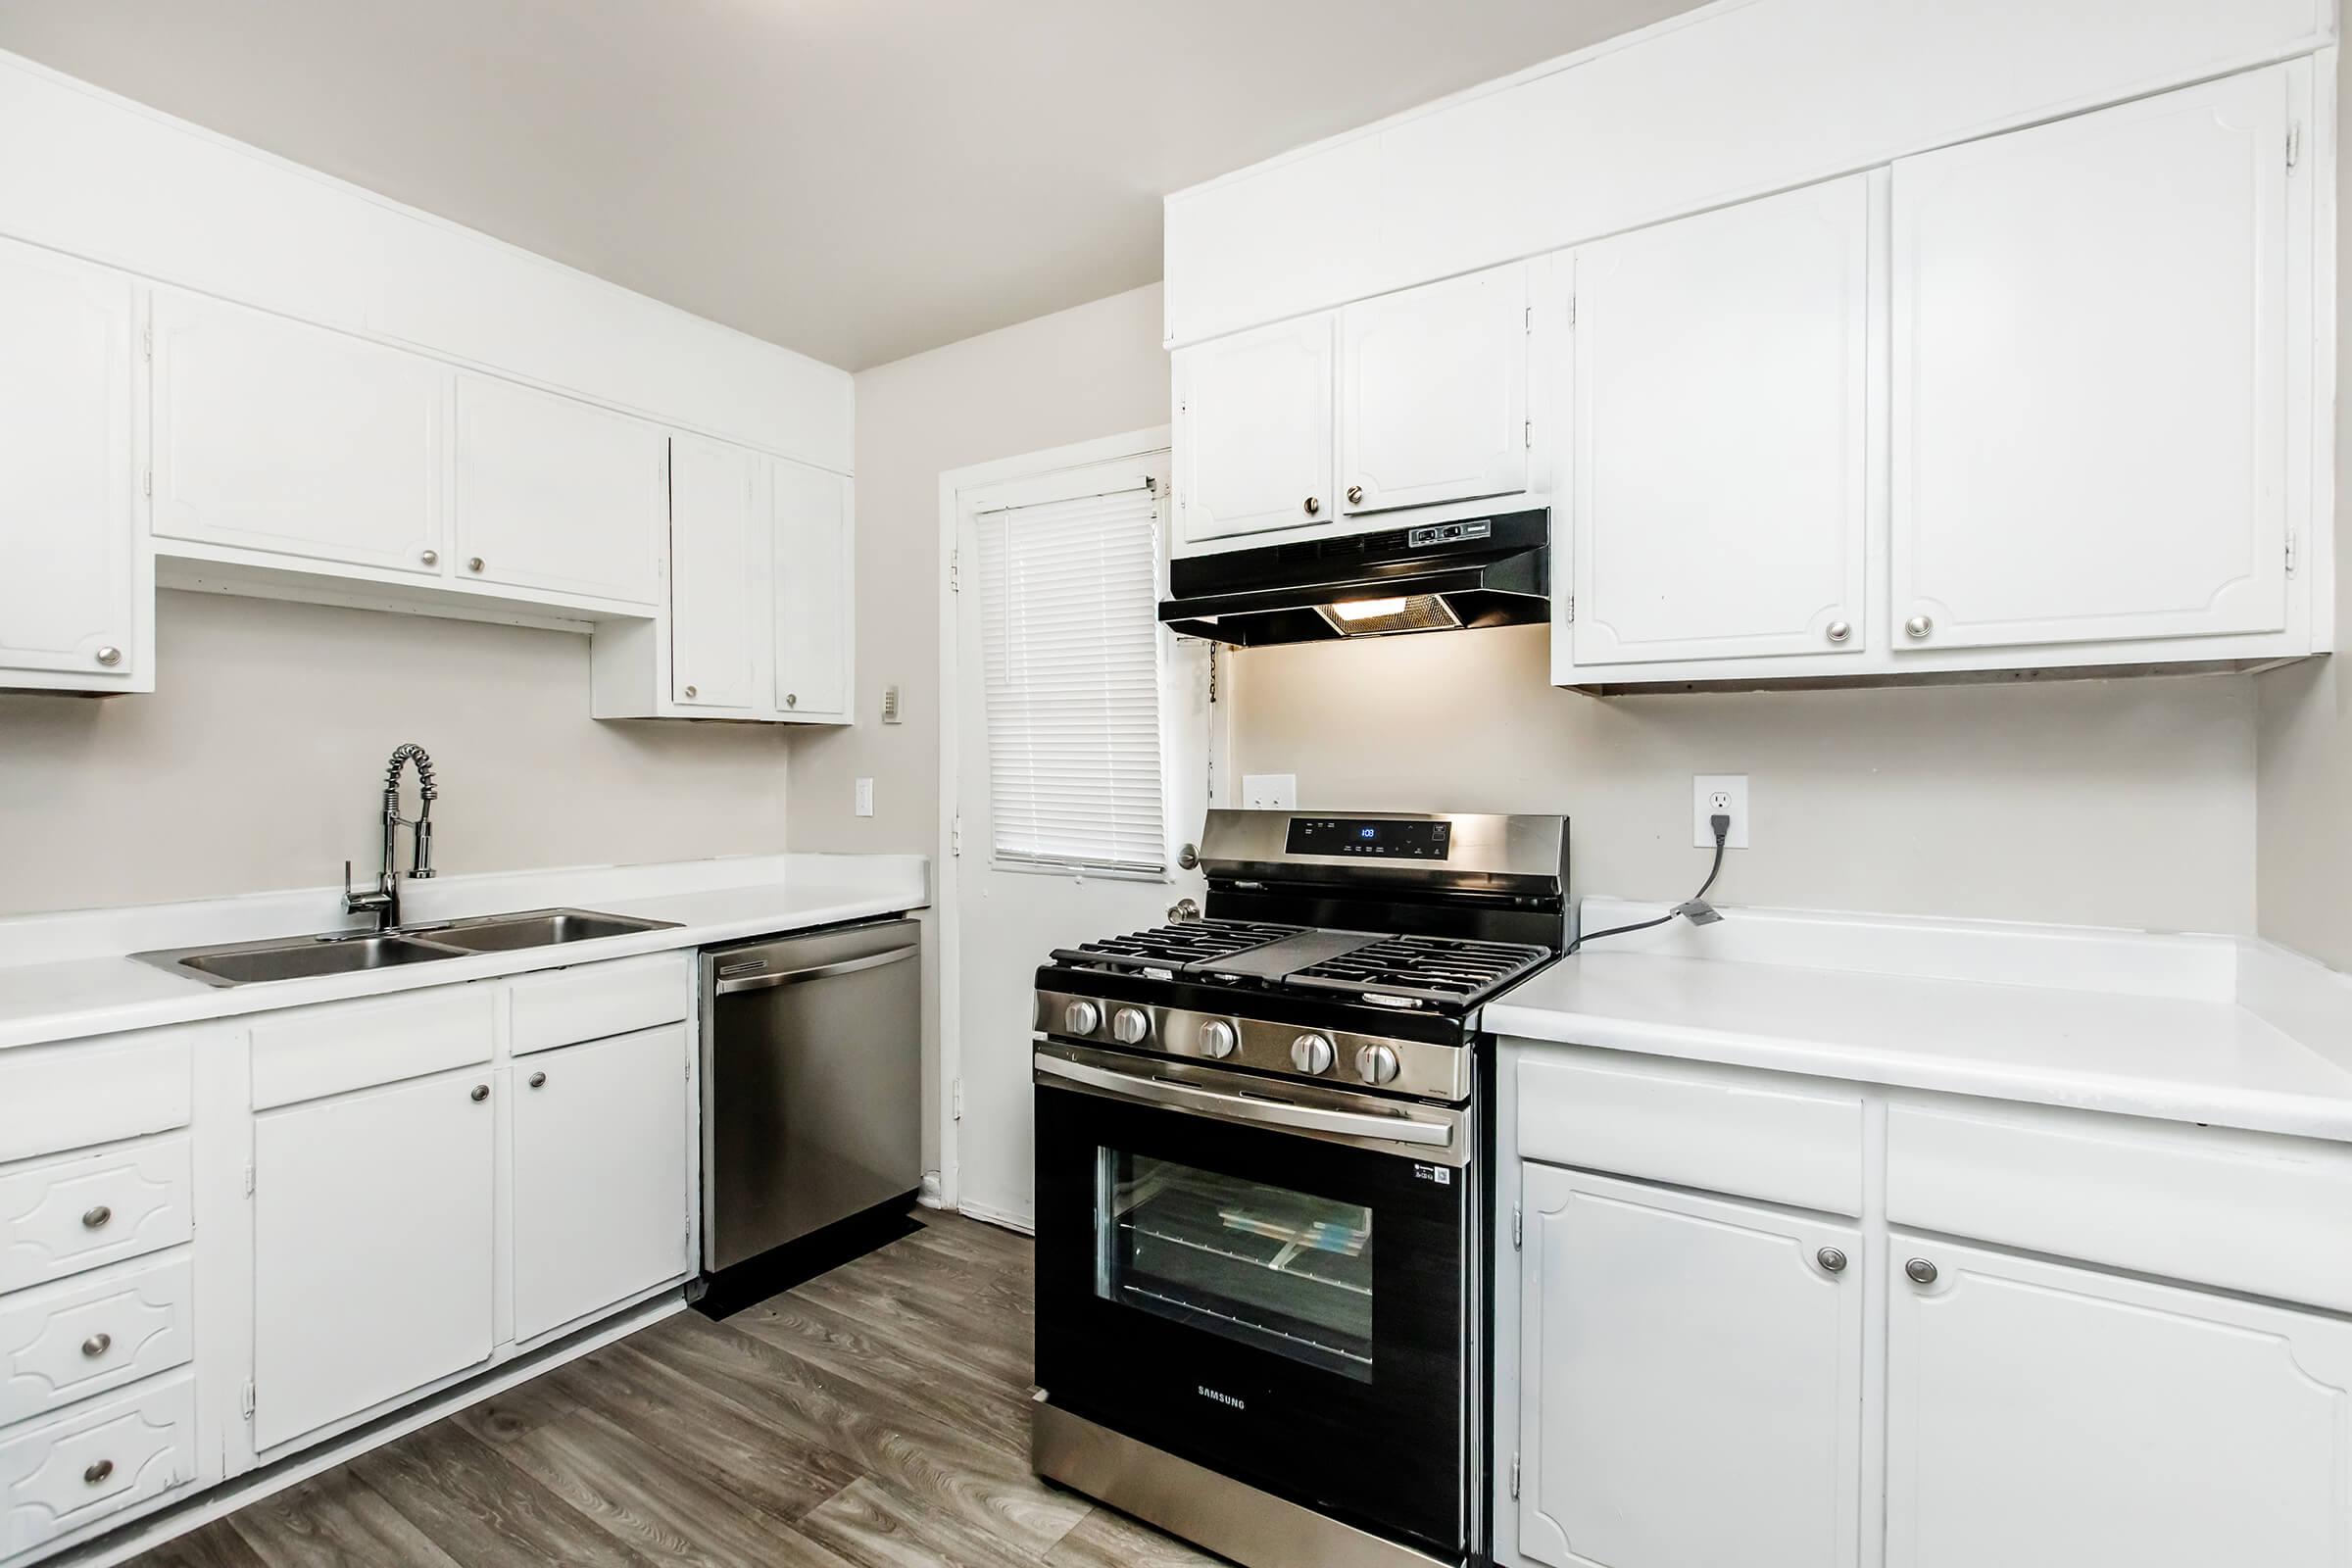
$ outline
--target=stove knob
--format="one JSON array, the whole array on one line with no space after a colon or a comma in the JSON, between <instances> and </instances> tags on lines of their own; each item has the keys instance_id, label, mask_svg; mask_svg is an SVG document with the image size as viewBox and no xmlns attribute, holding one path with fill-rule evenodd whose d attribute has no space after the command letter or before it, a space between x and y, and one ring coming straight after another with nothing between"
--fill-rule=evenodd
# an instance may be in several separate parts
<instances>
[{"instance_id":1,"label":"stove knob","mask_svg":"<svg viewBox=\"0 0 2352 1568\"><path fill-rule=\"evenodd\" d=\"M1359 1049L1355 1056L1355 1070L1362 1081L1376 1086L1389 1084L1398 1076L1400 1065L1396 1053L1389 1046L1380 1044L1369 1044Z\"/></svg>"},{"instance_id":2,"label":"stove knob","mask_svg":"<svg viewBox=\"0 0 2352 1568\"><path fill-rule=\"evenodd\" d=\"M1334 1063L1334 1049L1329 1039L1320 1034L1308 1033L1297 1037L1292 1045L1291 1059L1298 1071L1312 1075L1319 1075L1329 1070Z\"/></svg>"},{"instance_id":3,"label":"stove knob","mask_svg":"<svg viewBox=\"0 0 2352 1568\"><path fill-rule=\"evenodd\" d=\"M1142 1044L1150 1035L1152 1031L1150 1016L1138 1007L1126 1006L1118 1008L1112 1019L1112 1032L1116 1040L1123 1044L1132 1045Z\"/></svg>"},{"instance_id":4,"label":"stove knob","mask_svg":"<svg viewBox=\"0 0 2352 1568\"><path fill-rule=\"evenodd\" d=\"M1065 1033L1076 1035L1092 1035L1100 1025L1100 1013L1095 1004L1084 1001L1071 1001L1065 1007L1063 1017L1063 1029Z\"/></svg>"},{"instance_id":5,"label":"stove knob","mask_svg":"<svg viewBox=\"0 0 2352 1568\"><path fill-rule=\"evenodd\" d=\"M1234 1054L1238 1044L1236 1032L1230 1023L1220 1020L1210 1020L1202 1025L1200 1034L1200 1045L1204 1054L1214 1059L1224 1059Z\"/></svg>"}]
</instances>

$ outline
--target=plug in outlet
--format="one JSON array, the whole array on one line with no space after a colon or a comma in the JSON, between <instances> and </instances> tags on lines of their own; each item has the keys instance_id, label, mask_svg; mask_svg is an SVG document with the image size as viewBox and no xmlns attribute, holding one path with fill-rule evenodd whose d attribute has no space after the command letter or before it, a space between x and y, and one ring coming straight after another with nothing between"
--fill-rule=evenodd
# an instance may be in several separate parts
<instances>
[{"instance_id":1,"label":"plug in outlet","mask_svg":"<svg viewBox=\"0 0 2352 1568\"><path fill-rule=\"evenodd\" d=\"M1256 774L1244 776L1245 807L1251 809L1289 809L1297 807L1297 785L1296 774Z\"/></svg>"},{"instance_id":2,"label":"plug in outlet","mask_svg":"<svg viewBox=\"0 0 2352 1568\"><path fill-rule=\"evenodd\" d=\"M1748 779L1746 775L1696 775L1693 779L1693 847L1712 850L1715 842L1709 817L1716 814L1729 814L1731 822L1726 844L1729 849L1749 848Z\"/></svg>"},{"instance_id":3,"label":"plug in outlet","mask_svg":"<svg viewBox=\"0 0 2352 1568\"><path fill-rule=\"evenodd\" d=\"M858 777L855 780L854 801L855 815L861 817L871 817L874 813L874 780L869 777Z\"/></svg>"}]
</instances>

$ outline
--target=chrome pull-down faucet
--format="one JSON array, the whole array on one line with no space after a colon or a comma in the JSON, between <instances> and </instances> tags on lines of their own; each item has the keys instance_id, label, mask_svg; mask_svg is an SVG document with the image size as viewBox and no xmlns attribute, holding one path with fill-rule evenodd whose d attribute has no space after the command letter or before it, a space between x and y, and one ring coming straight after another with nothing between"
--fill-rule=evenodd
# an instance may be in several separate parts
<instances>
[{"instance_id":1,"label":"chrome pull-down faucet","mask_svg":"<svg viewBox=\"0 0 2352 1568\"><path fill-rule=\"evenodd\" d=\"M398 827L412 827L412 866L408 876L420 879L432 877L430 808L437 794L432 761L422 747L405 742L392 753L386 771L382 812L382 860L374 890L356 892L351 885L351 862L346 860L344 906L347 912L375 914L378 932L391 931L401 923L396 851ZM419 815L414 820L399 816L401 776L405 765L415 763L419 789Z\"/></svg>"}]
</instances>

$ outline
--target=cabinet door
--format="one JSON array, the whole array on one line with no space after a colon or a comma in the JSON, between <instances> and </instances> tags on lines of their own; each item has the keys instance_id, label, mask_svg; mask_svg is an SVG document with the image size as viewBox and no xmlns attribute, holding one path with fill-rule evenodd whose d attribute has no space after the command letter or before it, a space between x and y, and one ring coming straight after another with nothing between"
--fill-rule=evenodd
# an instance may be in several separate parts
<instances>
[{"instance_id":1,"label":"cabinet door","mask_svg":"<svg viewBox=\"0 0 2352 1568\"><path fill-rule=\"evenodd\" d=\"M515 1064L513 1156L514 1335L528 1340L683 1274L687 1266L686 1037L683 1025L670 1025L533 1055Z\"/></svg>"},{"instance_id":2,"label":"cabinet door","mask_svg":"<svg viewBox=\"0 0 2352 1568\"><path fill-rule=\"evenodd\" d=\"M773 466L776 706L785 717L845 720L850 716L854 543L851 482L840 476L780 462Z\"/></svg>"},{"instance_id":3,"label":"cabinet door","mask_svg":"<svg viewBox=\"0 0 2352 1568\"><path fill-rule=\"evenodd\" d=\"M659 597L661 540L667 512L665 433L655 426L574 401L493 379L463 373L458 377L455 507L459 579L650 605Z\"/></svg>"},{"instance_id":4,"label":"cabinet door","mask_svg":"<svg viewBox=\"0 0 2352 1568\"><path fill-rule=\"evenodd\" d=\"M2267 633L2286 627L2289 341L2311 330L2293 235L2308 231L2309 171L2288 171L2290 67L2280 66L1893 165L1893 469L1891 640L1897 650Z\"/></svg>"},{"instance_id":5,"label":"cabinet door","mask_svg":"<svg viewBox=\"0 0 2352 1568\"><path fill-rule=\"evenodd\" d=\"M1337 513L1332 481L1334 317L1320 314L1181 350L1174 357L1178 409L1175 455L1183 538L1189 542L1312 526L1330 521Z\"/></svg>"},{"instance_id":6,"label":"cabinet door","mask_svg":"<svg viewBox=\"0 0 2352 1568\"><path fill-rule=\"evenodd\" d=\"M2223 1562L2276 1568L2340 1568L2352 1530L2352 1322L1899 1234L1893 1237L1888 1347L1887 1559L1890 1568L2070 1568L2110 1563L2141 1568L2207 1568ZM1912 1257L1934 1265L1933 1283L1917 1284L1903 1269Z\"/></svg>"},{"instance_id":7,"label":"cabinet door","mask_svg":"<svg viewBox=\"0 0 2352 1568\"><path fill-rule=\"evenodd\" d=\"M1858 1560L1862 1314L1861 1243L1854 1227L1545 1166L1523 1165L1520 1556L1561 1568L1674 1568L1738 1563L1743 1568L1832 1568Z\"/></svg>"},{"instance_id":8,"label":"cabinet door","mask_svg":"<svg viewBox=\"0 0 2352 1568\"><path fill-rule=\"evenodd\" d=\"M1869 519L1872 176L1860 175L1620 236L1576 255L1573 527L1576 662L1583 664L1861 652L1866 647L1866 556Z\"/></svg>"},{"instance_id":9,"label":"cabinet door","mask_svg":"<svg viewBox=\"0 0 2352 1568\"><path fill-rule=\"evenodd\" d=\"M263 1451L486 1360L493 1342L494 1110L486 1068L469 1069L260 1113L254 1124L254 1443Z\"/></svg>"},{"instance_id":10,"label":"cabinet door","mask_svg":"<svg viewBox=\"0 0 2352 1568\"><path fill-rule=\"evenodd\" d=\"M762 600L768 551L760 535L757 502L758 462L749 451L683 436L672 438L670 566L671 701L685 707L748 711L757 705L760 653L754 617Z\"/></svg>"},{"instance_id":11,"label":"cabinet door","mask_svg":"<svg viewBox=\"0 0 2352 1568\"><path fill-rule=\"evenodd\" d=\"M1530 316L1527 267L1514 265L1348 306L1341 317L1340 478L1342 508L1360 513L1515 493L1527 488L1532 432L1528 423Z\"/></svg>"},{"instance_id":12,"label":"cabinet door","mask_svg":"<svg viewBox=\"0 0 2352 1568\"><path fill-rule=\"evenodd\" d=\"M443 575L445 459L451 370L430 361L275 316L195 296L159 290L153 308L153 531L159 536L437 577Z\"/></svg>"},{"instance_id":13,"label":"cabinet door","mask_svg":"<svg viewBox=\"0 0 2352 1568\"><path fill-rule=\"evenodd\" d=\"M73 678L39 683L127 689L145 653L139 645L132 437L133 299L130 279L31 247L0 242L0 686L11 685L5 671L48 672Z\"/></svg>"}]
</instances>

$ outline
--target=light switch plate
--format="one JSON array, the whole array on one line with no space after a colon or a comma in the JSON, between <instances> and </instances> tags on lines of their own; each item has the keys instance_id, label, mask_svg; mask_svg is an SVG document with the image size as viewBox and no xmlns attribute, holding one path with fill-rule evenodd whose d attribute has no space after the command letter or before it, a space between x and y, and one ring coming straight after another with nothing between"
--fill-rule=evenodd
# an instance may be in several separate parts
<instances>
[{"instance_id":1,"label":"light switch plate","mask_svg":"<svg viewBox=\"0 0 2352 1568\"><path fill-rule=\"evenodd\" d=\"M1250 774L1244 776L1244 805L1250 809L1291 809L1297 807L1297 780L1295 774Z\"/></svg>"},{"instance_id":2,"label":"light switch plate","mask_svg":"<svg viewBox=\"0 0 2352 1568\"><path fill-rule=\"evenodd\" d=\"M874 812L874 780L870 777L857 777L855 785L855 814L860 817L871 817Z\"/></svg>"},{"instance_id":3,"label":"light switch plate","mask_svg":"<svg viewBox=\"0 0 2352 1568\"><path fill-rule=\"evenodd\" d=\"M903 722L902 695L900 686L892 683L884 690L881 716L881 723L894 725Z\"/></svg>"},{"instance_id":4,"label":"light switch plate","mask_svg":"<svg viewBox=\"0 0 2352 1568\"><path fill-rule=\"evenodd\" d=\"M1748 776L1744 775L1695 775L1693 779L1693 847L1712 850L1714 843L1710 817L1719 812L1729 812L1731 822L1726 844L1728 849L1744 849L1749 847Z\"/></svg>"}]
</instances>

